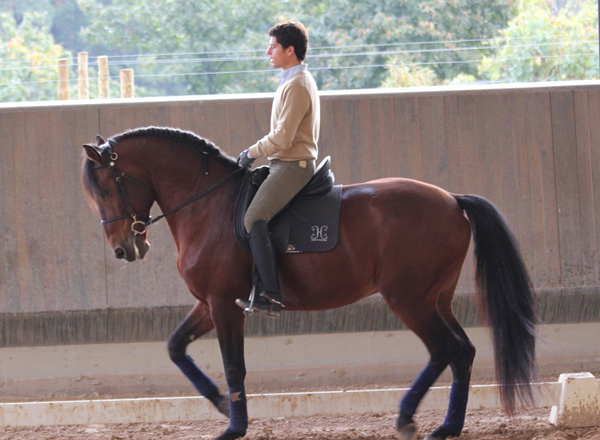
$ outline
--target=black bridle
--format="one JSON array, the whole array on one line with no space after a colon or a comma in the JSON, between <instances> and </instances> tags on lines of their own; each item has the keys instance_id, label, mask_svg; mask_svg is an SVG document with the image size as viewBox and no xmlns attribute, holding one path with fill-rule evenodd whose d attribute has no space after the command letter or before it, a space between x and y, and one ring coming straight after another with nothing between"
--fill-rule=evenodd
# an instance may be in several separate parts
<instances>
[{"instance_id":1,"label":"black bridle","mask_svg":"<svg viewBox=\"0 0 600 440\"><path fill-rule=\"evenodd\" d=\"M95 170L108 167L111 173L114 182L116 186L120 201L124 214L108 219L101 219L101 226L117 221L131 219L133 222L131 226L132 232L136 235L144 234L147 227L171 214L196 201L211 192L224 183L235 174L244 170L244 168L239 168L227 175L205 190L172 209L154 218L147 216L140 216L135 213L127 192L122 180L126 179L154 193L154 188L128 175L117 167L115 163L118 158L118 154L113 151L113 146L117 143L111 139L99 148L110 159L107 163L98 165L93 168ZM205 158L203 162L205 167L205 174L208 174L206 163L208 158ZM203 154L207 156L207 152Z\"/></svg>"}]
</instances>

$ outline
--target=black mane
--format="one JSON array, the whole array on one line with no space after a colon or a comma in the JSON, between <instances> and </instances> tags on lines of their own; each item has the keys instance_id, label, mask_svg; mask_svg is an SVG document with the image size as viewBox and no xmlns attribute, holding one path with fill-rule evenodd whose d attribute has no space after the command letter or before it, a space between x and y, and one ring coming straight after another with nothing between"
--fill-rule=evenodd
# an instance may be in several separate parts
<instances>
[{"instance_id":1,"label":"black mane","mask_svg":"<svg viewBox=\"0 0 600 440\"><path fill-rule=\"evenodd\" d=\"M111 140L117 143L121 140L133 137L144 136L155 137L163 139L171 140L182 143L214 157L230 163L236 163L234 159L224 153L220 148L210 141L197 135L192 132L170 127L159 127L151 126L149 127L143 127L129 130L125 132L112 137Z\"/></svg>"},{"instance_id":2,"label":"black mane","mask_svg":"<svg viewBox=\"0 0 600 440\"><path fill-rule=\"evenodd\" d=\"M110 138L111 144L116 143L124 139L141 136L147 136L176 141L196 150L201 153L207 154L215 159L232 166L237 166L235 159L225 154L220 148L210 141L197 135L193 132L167 127L156 127L152 126L133 129L114 136ZM83 164L82 175L86 186L94 190L99 190L98 185L94 171L96 164L90 160L85 160Z\"/></svg>"}]
</instances>

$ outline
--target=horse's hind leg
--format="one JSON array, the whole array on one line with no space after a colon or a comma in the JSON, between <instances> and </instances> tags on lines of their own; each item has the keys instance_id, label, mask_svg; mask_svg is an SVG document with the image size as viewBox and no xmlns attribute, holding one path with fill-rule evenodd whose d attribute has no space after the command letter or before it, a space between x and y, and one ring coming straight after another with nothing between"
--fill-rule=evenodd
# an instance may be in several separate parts
<instances>
[{"instance_id":1,"label":"horse's hind leg","mask_svg":"<svg viewBox=\"0 0 600 440\"><path fill-rule=\"evenodd\" d=\"M220 412L229 417L229 403L227 398L221 394L215 383L207 376L203 373L190 356L186 354L187 346L193 341L213 329L214 325L209 312L208 308L198 301L190 312L175 331L171 335L168 342L168 347L170 358L203 396L210 400Z\"/></svg>"},{"instance_id":2,"label":"horse's hind leg","mask_svg":"<svg viewBox=\"0 0 600 440\"><path fill-rule=\"evenodd\" d=\"M443 424L428 436L429 439L444 439L450 436L457 436L461 433L464 423L468 398L471 373L472 366L476 351L465 332L458 322L452 310L451 298L439 305L440 312L445 320L455 333L461 340L461 348L451 361L450 365L453 374L453 378L447 415Z\"/></svg>"},{"instance_id":3,"label":"horse's hind leg","mask_svg":"<svg viewBox=\"0 0 600 440\"><path fill-rule=\"evenodd\" d=\"M400 412L397 427L402 439L413 439L416 435L416 426L413 418L422 399L447 366L452 363L463 350L464 340L448 324L442 317L437 309L437 304L423 301L429 295L425 295L421 301L416 301L418 305L401 304L388 298L384 294L391 308L403 321L425 344L430 354L430 360L403 398L400 403ZM459 435L461 430L457 432L441 432L441 436L427 437L431 439L443 439L450 435Z\"/></svg>"}]
</instances>

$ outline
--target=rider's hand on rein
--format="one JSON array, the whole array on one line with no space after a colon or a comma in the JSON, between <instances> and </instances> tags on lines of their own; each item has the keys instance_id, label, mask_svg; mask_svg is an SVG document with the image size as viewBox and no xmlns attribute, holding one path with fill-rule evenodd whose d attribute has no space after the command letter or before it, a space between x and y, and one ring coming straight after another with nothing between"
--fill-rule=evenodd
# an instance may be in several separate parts
<instances>
[{"instance_id":1,"label":"rider's hand on rein","mask_svg":"<svg viewBox=\"0 0 600 440\"><path fill-rule=\"evenodd\" d=\"M237 162L240 167L245 168L250 167L254 161L255 159L251 158L249 155L248 149L242 151L239 156Z\"/></svg>"}]
</instances>

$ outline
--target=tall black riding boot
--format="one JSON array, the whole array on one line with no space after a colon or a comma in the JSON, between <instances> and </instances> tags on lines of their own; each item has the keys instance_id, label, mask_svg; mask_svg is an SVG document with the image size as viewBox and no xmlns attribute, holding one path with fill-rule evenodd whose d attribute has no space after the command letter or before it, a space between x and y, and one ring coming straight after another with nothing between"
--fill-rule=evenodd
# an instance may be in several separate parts
<instances>
[{"instance_id":1,"label":"tall black riding boot","mask_svg":"<svg viewBox=\"0 0 600 440\"><path fill-rule=\"evenodd\" d=\"M256 292L254 301L251 309L272 317L279 317L282 308L280 288L279 284L277 266L277 256L269 234L268 223L263 220L258 220L252 227L249 234L249 242L259 276L261 289ZM249 308L251 304L248 300L236 299L236 304L245 309Z\"/></svg>"}]
</instances>

